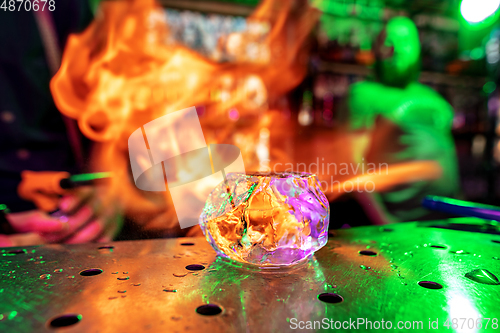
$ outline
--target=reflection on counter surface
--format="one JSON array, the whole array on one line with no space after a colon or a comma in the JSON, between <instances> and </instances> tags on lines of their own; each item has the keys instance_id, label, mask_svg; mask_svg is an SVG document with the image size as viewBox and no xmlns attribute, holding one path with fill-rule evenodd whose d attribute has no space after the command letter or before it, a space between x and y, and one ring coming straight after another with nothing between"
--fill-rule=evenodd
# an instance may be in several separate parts
<instances>
[{"instance_id":1,"label":"reflection on counter surface","mask_svg":"<svg viewBox=\"0 0 500 333\"><path fill-rule=\"evenodd\" d=\"M93 244L69 246L55 245L1 250L2 300L0 307L2 332L50 332L54 325L76 321L73 317L53 321L61 315L75 315L79 321L67 329L76 332L93 332L140 331L203 332L209 330L220 332L289 332L298 324L304 329L309 321L322 323L314 331L333 331L325 325L354 321L361 331L376 331L375 325L400 325L428 331L430 325L438 325L438 331L448 330L444 323L450 321L450 332L481 332L494 331L498 324L496 304L500 292L498 288L500 235L497 225L486 225L478 219L463 218L448 220L401 224L388 227L369 226L331 232L328 243L303 265L286 271L259 270L247 265L220 259L203 238L117 242L101 246ZM483 328L451 328L453 318L482 318ZM460 225L469 227L470 232L452 230ZM491 319L486 330L487 317Z\"/></svg>"},{"instance_id":2,"label":"reflection on counter surface","mask_svg":"<svg viewBox=\"0 0 500 333\"><path fill-rule=\"evenodd\" d=\"M500 186L500 0L128 0L0 1L0 236L0 332L116 332L120 331L213 332L253 332L412 331L489 332L498 329Z\"/></svg>"}]
</instances>

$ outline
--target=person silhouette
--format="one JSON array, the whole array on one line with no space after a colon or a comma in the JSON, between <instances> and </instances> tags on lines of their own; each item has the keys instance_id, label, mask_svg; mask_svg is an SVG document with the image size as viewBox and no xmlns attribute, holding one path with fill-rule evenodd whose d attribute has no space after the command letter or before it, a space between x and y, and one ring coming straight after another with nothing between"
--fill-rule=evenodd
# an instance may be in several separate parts
<instances>
[{"instance_id":1,"label":"person silhouette","mask_svg":"<svg viewBox=\"0 0 500 333\"><path fill-rule=\"evenodd\" d=\"M456 197L459 191L459 179L455 147L451 132L454 111L449 103L435 91L417 81L420 70L420 45L418 31L414 23L406 17L397 17L390 20L378 37L375 43L376 62L374 66L374 80L355 83L350 88L347 104L348 108L347 125L351 134L354 159L359 162L372 163L395 163L428 160L438 162L442 169L442 176L435 180L424 180L410 184L398 186L387 192L369 194L365 193L359 196L362 205L372 212L372 220L378 224L406 221L431 219L441 217L421 207L421 202L426 195L438 195Z\"/></svg>"}]
</instances>

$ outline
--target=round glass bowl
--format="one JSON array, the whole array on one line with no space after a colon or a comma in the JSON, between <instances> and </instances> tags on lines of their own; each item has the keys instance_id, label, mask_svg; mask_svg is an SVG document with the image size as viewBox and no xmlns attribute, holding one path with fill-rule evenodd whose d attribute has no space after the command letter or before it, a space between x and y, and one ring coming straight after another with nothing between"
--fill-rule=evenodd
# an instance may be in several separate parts
<instances>
[{"instance_id":1,"label":"round glass bowl","mask_svg":"<svg viewBox=\"0 0 500 333\"><path fill-rule=\"evenodd\" d=\"M225 180L214 189L209 196L200 218L200 225L208 241L220 256L236 261L261 267L295 265L303 261L326 244L328 236L329 212L328 201L322 190L315 174L285 172L283 173L254 173L250 174L234 173L228 174Z\"/></svg>"}]
</instances>

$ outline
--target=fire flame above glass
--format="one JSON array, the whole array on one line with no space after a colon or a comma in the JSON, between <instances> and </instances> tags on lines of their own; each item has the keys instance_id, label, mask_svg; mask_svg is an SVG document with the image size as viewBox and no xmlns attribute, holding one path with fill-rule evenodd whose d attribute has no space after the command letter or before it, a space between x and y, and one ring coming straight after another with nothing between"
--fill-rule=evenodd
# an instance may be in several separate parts
<instances>
[{"instance_id":1,"label":"fire flame above glass","mask_svg":"<svg viewBox=\"0 0 500 333\"><path fill-rule=\"evenodd\" d=\"M212 144L232 144L240 147L246 170L256 170L271 163L287 161L289 153L270 144L270 134L283 136L293 133L293 128L277 120L278 114L270 105L285 93L299 84L306 74L308 57L307 38L319 17L319 11L311 7L306 0L264 0L247 19L248 30L233 33L220 41L220 50L232 62L218 63L184 46L172 42L172 33L163 8L153 0L102 1L97 17L83 33L69 36L60 69L51 82L51 90L58 109L67 116L76 120L83 134L97 143L90 171L110 171L114 176L103 199L121 203L126 209L126 214L149 229L161 230L177 227L177 221L169 191L162 195L138 191L129 172L128 139L137 128L164 115L196 105L206 143ZM438 177L439 166L414 164L430 163L424 161L402 166L397 170L391 166L390 175L366 175L365 180L376 180L377 191L395 184L407 182L409 174L416 181L422 179L421 170L429 173L429 177ZM191 167L180 162L172 172L182 179L182 171ZM333 200L343 192L333 187L326 190ZM342 146L333 157L349 152L351 148L342 142ZM261 50L257 56L244 53L246 49ZM165 150L176 149L178 144L165 145ZM194 188L192 195L197 196L202 192ZM206 198L198 197L204 203Z\"/></svg>"},{"instance_id":2,"label":"fire flame above glass","mask_svg":"<svg viewBox=\"0 0 500 333\"><path fill-rule=\"evenodd\" d=\"M175 212L169 208L171 201L168 191L161 197L138 191L130 178L127 144L128 138L134 130L161 116L195 105L199 111L200 120L207 143L235 144L240 148L247 168L258 169L259 161L255 147L259 139L259 131L273 122L268 101L278 98L301 82L307 70L307 53L306 40L319 16L319 11L309 6L307 1L264 0L247 20L248 30L234 33L219 41L221 50L230 58L232 62L218 63L182 45L172 43L171 32L164 9L153 0L103 1L95 20L83 33L69 36L60 69L51 82L51 90L59 110L68 117L76 119L83 134L100 144L93 157L93 169L111 171L115 175L107 197L120 200L128 210L127 214L154 217L166 211L170 211L170 227L175 226ZM259 46L260 53L251 57L243 52L250 44ZM164 228L168 217L162 216L154 227ZM183 166L179 164L177 172L182 172ZM168 146L164 149L174 149L175 145Z\"/></svg>"}]
</instances>

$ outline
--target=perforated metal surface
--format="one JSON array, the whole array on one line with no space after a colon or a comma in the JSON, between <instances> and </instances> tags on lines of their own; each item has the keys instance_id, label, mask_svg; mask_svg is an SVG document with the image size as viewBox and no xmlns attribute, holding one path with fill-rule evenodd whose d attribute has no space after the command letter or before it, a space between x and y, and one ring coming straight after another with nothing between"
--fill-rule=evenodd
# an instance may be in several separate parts
<instances>
[{"instance_id":1,"label":"perforated metal surface","mask_svg":"<svg viewBox=\"0 0 500 333\"><path fill-rule=\"evenodd\" d=\"M386 228L364 227L338 231L315 257L301 267L283 272L262 272L232 265L216 259L214 252L203 238L117 242L109 244L115 248L98 249L99 245L91 244L73 246L49 245L22 249L20 254L8 253L12 248L2 250L0 261L1 284L0 289L0 332L49 332L55 330L50 325L51 320L63 314L80 314L82 320L61 330L65 332L261 332L315 331L305 329L306 321L329 319L347 321L362 318L373 321L391 321L394 327L398 321L423 321L423 331L428 331L429 320L439 320L439 331L492 331L491 326L487 329L447 329L443 325L448 317L476 318L480 317L499 318L500 286L473 281L464 275L475 269L484 269L500 277L500 236L495 225L479 226L477 219L459 219L450 224L446 221L392 225ZM93 268L102 269L102 274L83 276L78 273ZM219 309L215 306L197 309L207 303L219 306L223 311L215 315L205 315ZM340 303L326 303L317 298L321 293L332 293L342 296L327 295L320 298ZM432 289L432 281L442 285L442 289ZM473 231L448 230L444 228L465 228ZM303 329L291 330L304 320ZM63 324L71 323L71 317L63 320ZM316 331L329 331L323 326Z\"/></svg>"}]
</instances>

